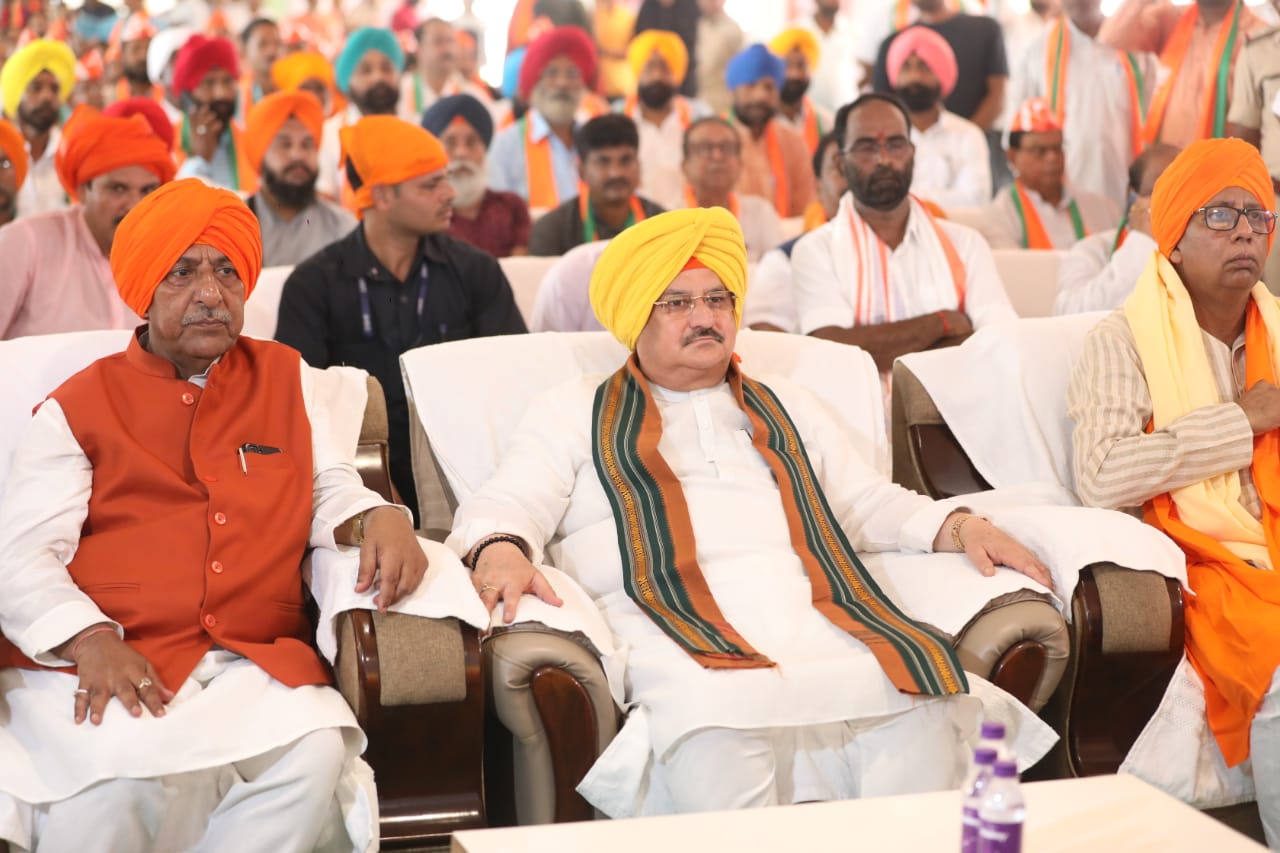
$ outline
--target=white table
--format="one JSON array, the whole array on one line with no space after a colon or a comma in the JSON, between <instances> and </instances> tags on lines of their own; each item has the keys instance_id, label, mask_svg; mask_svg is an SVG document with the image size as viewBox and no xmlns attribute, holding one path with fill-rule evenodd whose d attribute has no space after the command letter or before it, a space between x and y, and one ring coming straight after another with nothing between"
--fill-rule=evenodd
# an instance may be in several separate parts
<instances>
[{"instance_id":1,"label":"white table","mask_svg":"<svg viewBox=\"0 0 1280 853\"><path fill-rule=\"evenodd\" d=\"M938 793L790 806L757 810L457 832L452 838L452 853L681 853L685 851L722 851L772 853L792 850L846 852L851 850L958 851L962 800L958 790ZM1132 776L1106 776L1024 784L1028 813L1023 845L1027 853L1058 851L1121 851L1137 853L1265 851L1264 847Z\"/></svg>"}]
</instances>

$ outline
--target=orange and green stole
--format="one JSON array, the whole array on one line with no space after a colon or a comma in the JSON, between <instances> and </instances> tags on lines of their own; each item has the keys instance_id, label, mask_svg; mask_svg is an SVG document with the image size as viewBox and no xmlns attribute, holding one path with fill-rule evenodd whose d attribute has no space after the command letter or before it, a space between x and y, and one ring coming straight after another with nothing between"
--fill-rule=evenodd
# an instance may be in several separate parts
<instances>
[{"instance_id":1,"label":"orange and green stole","mask_svg":"<svg viewBox=\"0 0 1280 853\"><path fill-rule=\"evenodd\" d=\"M776 664L753 648L721 614L698 563L690 515L680 482L658 451L663 419L634 356L596 390L593 414L593 453L597 473L611 505L617 527L627 594L670 638L702 666L711 669L766 668ZM898 690L908 693L937 696L968 692L967 680L950 644L931 630L909 619L886 597L857 557L826 500L796 428L775 394L767 387L742 375L734 364L727 375L731 390L752 424L752 444L771 468L778 485L793 544L812 585L814 606L832 623L865 644Z\"/></svg>"}]
</instances>

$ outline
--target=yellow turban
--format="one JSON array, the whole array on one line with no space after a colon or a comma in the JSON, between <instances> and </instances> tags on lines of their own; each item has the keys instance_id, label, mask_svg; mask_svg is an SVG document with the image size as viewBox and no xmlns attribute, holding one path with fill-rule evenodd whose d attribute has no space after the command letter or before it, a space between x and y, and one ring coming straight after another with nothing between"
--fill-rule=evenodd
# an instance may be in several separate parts
<instances>
[{"instance_id":1,"label":"yellow turban","mask_svg":"<svg viewBox=\"0 0 1280 853\"><path fill-rule=\"evenodd\" d=\"M818 41L812 33L802 28L791 28L784 31L773 39L768 46L770 51L779 57L784 59L794 49L799 49L804 55L811 72L818 64L820 52Z\"/></svg>"},{"instance_id":2,"label":"yellow turban","mask_svg":"<svg viewBox=\"0 0 1280 853\"><path fill-rule=\"evenodd\" d=\"M689 61L687 50L682 39L673 32L658 30L646 30L631 40L627 50L627 61L635 77L639 78L641 71L654 52L659 53L668 65L678 85L682 83L686 75Z\"/></svg>"},{"instance_id":3,"label":"yellow turban","mask_svg":"<svg viewBox=\"0 0 1280 853\"><path fill-rule=\"evenodd\" d=\"M740 325L747 284L747 256L741 227L736 217L722 207L674 210L646 219L628 228L610 242L594 268L590 283L590 302L600 323L630 350L648 321L652 306L691 259L695 259L718 276L724 287L736 295L735 320Z\"/></svg>"},{"instance_id":4,"label":"yellow turban","mask_svg":"<svg viewBox=\"0 0 1280 853\"><path fill-rule=\"evenodd\" d=\"M1242 188L1254 195L1264 209L1275 210L1275 194L1270 174L1257 149L1239 138L1199 140L1186 147L1165 170L1155 183L1151 204L1152 233L1162 254L1167 257L1179 243L1194 212L1224 189L1234 186ZM1267 238L1269 248L1274 238L1274 233Z\"/></svg>"},{"instance_id":5,"label":"yellow turban","mask_svg":"<svg viewBox=\"0 0 1280 853\"><path fill-rule=\"evenodd\" d=\"M65 102L73 89L75 82L76 59L70 48L63 42L49 39L35 39L11 55L0 70L0 95L4 113L12 118L16 117L19 104L30 82L42 71L49 70L58 80L61 100Z\"/></svg>"}]
</instances>

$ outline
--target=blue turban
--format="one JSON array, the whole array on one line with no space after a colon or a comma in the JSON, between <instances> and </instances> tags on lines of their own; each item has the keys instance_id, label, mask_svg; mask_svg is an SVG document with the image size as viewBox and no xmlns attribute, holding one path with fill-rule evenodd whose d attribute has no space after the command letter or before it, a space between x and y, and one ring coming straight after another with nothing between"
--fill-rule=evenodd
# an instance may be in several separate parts
<instances>
[{"instance_id":1,"label":"blue turban","mask_svg":"<svg viewBox=\"0 0 1280 853\"><path fill-rule=\"evenodd\" d=\"M766 77L772 77L778 89L783 86L785 74L785 64L783 60L772 53L762 44L751 44L732 58L726 66L726 83L731 90L743 85L753 84Z\"/></svg>"},{"instance_id":2,"label":"blue turban","mask_svg":"<svg viewBox=\"0 0 1280 853\"><path fill-rule=\"evenodd\" d=\"M511 51L507 56L504 62L501 90L503 97L513 101L517 94L521 68L527 51L527 47L522 46Z\"/></svg>"},{"instance_id":3,"label":"blue turban","mask_svg":"<svg viewBox=\"0 0 1280 853\"><path fill-rule=\"evenodd\" d=\"M435 136L440 137L455 119L461 118L477 132L486 148L491 142L494 129L493 120L487 108L474 96L467 94L456 94L439 99L422 114L421 126Z\"/></svg>"},{"instance_id":4,"label":"blue turban","mask_svg":"<svg viewBox=\"0 0 1280 853\"><path fill-rule=\"evenodd\" d=\"M335 64L336 83L340 91L349 95L348 83L356 67L367 52L371 50L376 50L386 55L395 66L398 72L403 72L405 65L405 58L402 48L390 29L364 27L357 30L348 37L346 43Z\"/></svg>"}]
</instances>

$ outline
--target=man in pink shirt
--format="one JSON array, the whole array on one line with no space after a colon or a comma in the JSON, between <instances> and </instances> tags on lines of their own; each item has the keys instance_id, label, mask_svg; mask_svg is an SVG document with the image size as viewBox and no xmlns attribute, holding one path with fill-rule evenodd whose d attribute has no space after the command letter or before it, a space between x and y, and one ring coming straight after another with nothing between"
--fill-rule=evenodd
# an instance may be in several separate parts
<instances>
[{"instance_id":1,"label":"man in pink shirt","mask_svg":"<svg viewBox=\"0 0 1280 853\"><path fill-rule=\"evenodd\" d=\"M74 204L70 208L24 217L0 228L0 256L3 260L4 287L0 287L0 340L36 334L112 328L132 328L141 321L119 298L108 260L116 226L140 199L174 177L175 167L167 145L158 137L143 116L120 118L105 116L83 106L74 113L64 129L56 160L59 179Z\"/></svg>"}]
</instances>

